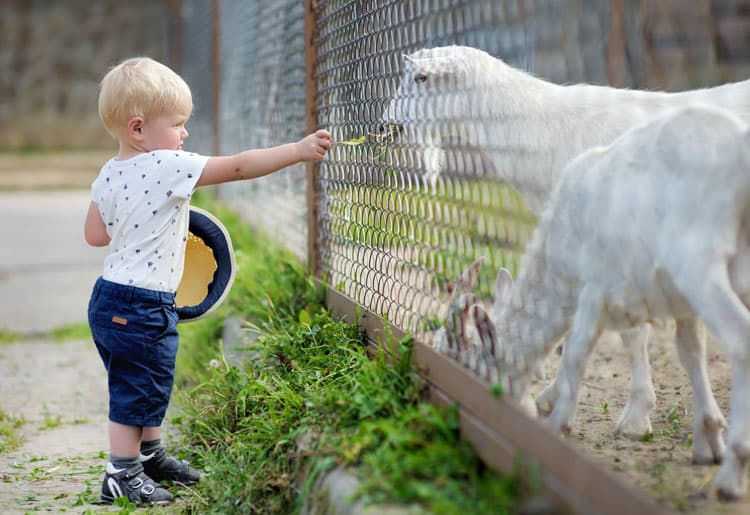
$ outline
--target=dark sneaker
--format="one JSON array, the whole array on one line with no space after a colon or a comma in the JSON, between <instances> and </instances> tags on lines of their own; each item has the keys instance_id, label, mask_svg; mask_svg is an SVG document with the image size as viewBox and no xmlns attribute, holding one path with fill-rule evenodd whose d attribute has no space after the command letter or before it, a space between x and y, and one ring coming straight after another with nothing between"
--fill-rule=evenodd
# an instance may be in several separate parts
<instances>
[{"instance_id":1,"label":"dark sneaker","mask_svg":"<svg viewBox=\"0 0 750 515\"><path fill-rule=\"evenodd\" d=\"M165 449L162 447L156 451L148 455L141 455L141 462L147 475L156 481L163 481L165 480L179 483L185 485L191 485L197 483L200 479L200 472L194 468L190 467L186 461L179 460L172 456L167 454Z\"/></svg>"},{"instance_id":2,"label":"dark sneaker","mask_svg":"<svg viewBox=\"0 0 750 515\"><path fill-rule=\"evenodd\" d=\"M113 503L117 497L126 497L136 505L159 504L165 504L173 500L173 496L165 489L144 473L144 468L140 463L127 469L118 469L108 462L102 486L101 498L104 502Z\"/></svg>"}]
</instances>

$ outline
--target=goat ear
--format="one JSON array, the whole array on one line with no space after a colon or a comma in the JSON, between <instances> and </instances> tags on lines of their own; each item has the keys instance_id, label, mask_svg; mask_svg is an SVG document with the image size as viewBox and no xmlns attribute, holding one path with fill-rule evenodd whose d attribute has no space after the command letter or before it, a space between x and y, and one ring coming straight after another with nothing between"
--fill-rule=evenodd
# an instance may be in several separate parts
<instances>
[{"instance_id":1,"label":"goat ear","mask_svg":"<svg viewBox=\"0 0 750 515\"><path fill-rule=\"evenodd\" d=\"M430 70L428 66L429 60L417 58L411 56L406 54L401 54L405 62L410 64L416 68L420 72L424 74L430 73Z\"/></svg>"},{"instance_id":2,"label":"goat ear","mask_svg":"<svg viewBox=\"0 0 750 515\"><path fill-rule=\"evenodd\" d=\"M495 304L504 305L507 301L509 299L513 281L511 274L507 269L501 268L498 272L495 289Z\"/></svg>"},{"instance_id":3,"label":"goat ear","mask_svg":"<svg viewBox=\"0 0 750 515\"><path fill-rule=\"evenodd\" d=\"M402 54L404 61L410 64L420 71L420 72L427 73L427 70L424 65L424 59L417 59L407 54Z\"/></svg>"},{"instance_id":4,"label":"goat ear","mask_svg":"<svg viewBox=\"0 0 750 515\"><path fill-rule=\"evenodd\" d=\"M480 266L484 263L484 256L480 256L466 269L456 282L455 289L455 293L469 293L473 290L477 280Z\"/></svg>"}]
</instances>

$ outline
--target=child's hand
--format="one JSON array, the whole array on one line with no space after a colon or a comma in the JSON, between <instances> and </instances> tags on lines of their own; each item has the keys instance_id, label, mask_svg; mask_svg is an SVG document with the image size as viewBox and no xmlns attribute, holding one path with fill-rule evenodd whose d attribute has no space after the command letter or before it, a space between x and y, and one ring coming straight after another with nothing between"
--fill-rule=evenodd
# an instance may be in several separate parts
<instances>
[{"instance_id":1,"label":"child's hand","mask_svg":"<svg viewBox=\"0 0 750 515\"><path fill-rule=\"evenodd\" d=\"M302 161L317 161L322 159L332 144L332 137L329 132L321 128L314 133L309 135L297 143Z\"/></svg>"}]
</instances>

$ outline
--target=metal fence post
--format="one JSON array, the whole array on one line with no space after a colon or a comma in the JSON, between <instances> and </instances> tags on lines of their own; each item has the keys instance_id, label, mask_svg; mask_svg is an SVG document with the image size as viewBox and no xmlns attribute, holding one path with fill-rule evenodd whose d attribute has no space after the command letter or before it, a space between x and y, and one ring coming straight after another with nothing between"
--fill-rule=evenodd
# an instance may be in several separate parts
<instances>
[{"instance_id":1,"label":"metal fence post","mask_svg":"<svg viewBox=\"0 0 750 515\"><path fill-rule=\"evenodd\" d=\"M315 6L316 0L305 0L304 38L306 75L305 82L306 110L306 127L308 135L317 129L316 96L316 81L315 76L316 62L316 50L314 45L315 29ZM307 217L308 245L308 265L312 276L320 280L321 270L318 234L317 230L318 208L317 203L319 184L315 177L316 163L308 162L307 167L307 199L308 213Z\"/></svg>"}]
</instances>

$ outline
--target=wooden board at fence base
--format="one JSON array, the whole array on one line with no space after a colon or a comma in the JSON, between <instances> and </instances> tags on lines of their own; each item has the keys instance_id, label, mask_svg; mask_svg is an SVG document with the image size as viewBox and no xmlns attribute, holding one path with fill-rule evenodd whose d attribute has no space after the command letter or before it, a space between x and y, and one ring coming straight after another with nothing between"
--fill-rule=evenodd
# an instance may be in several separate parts
<instances>
[{"instance_id":1,"label":"wooden board at fence base","mask_svg":"<svg viewBox=\"0 0 750 515\"><path fill-rule=\"evenodd\" d=\"M463 437L471 443L482 460L491 468L501 473L512 471L519 452L541 467L541 478L544 488L566 509L576 513L619 515L655 515L669 512L651 501L646 494L620 480L612 472L588 459L546 426L522 412L515 404L492 395L489 384L481 380L459 364L420 342L416 342L414 348L414 364L421 378L430 388L431 401L441 405L457 404ZM329 288L327 294L327 304L337 316L343 316L350 323L359 323L373 342L387 342L389 335L396 342L404 336L404 332L390 325L377 315L361 308L350 298Z\"/></svg>"}]
</instances>

